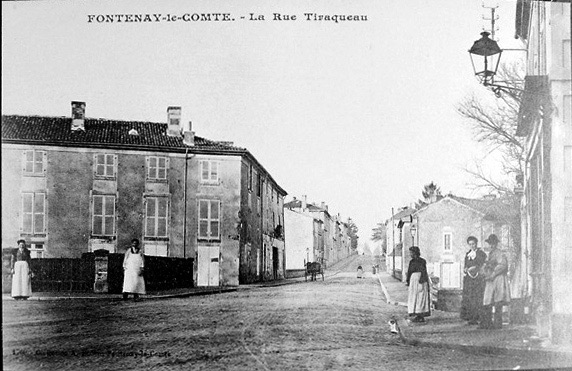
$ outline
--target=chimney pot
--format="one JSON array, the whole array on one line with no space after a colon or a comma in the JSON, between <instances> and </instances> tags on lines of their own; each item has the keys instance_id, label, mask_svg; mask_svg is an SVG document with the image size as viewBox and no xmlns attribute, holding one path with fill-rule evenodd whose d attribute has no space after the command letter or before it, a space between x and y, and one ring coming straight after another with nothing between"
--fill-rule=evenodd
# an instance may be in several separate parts
<instances>
[{"instance_id":1,"label":"chimney pot","mask_svg":"<svg viewBox=\"0 0 572 371\"><path fill-rule=\"evenodd\" d=\"M184 131L183 136L183 143L188 146L194 146L195 144L194 137L195 139L195 133L192 131Z\"/></svg>"},{"instance_id":2,"label":"chimney pot","mask_svg":"<svg viewBox=\"0 0 572 371\"><path fill-rule=\"evenodd\" d=\"M85 102L73 101L71 102L72 110L72 123L71 130L74 131L81 130L85 131L85 109L86 105Z\"/></svg>"},{"instance_id":3,"label":"chimney pot","mask_svg":"<svg viewBox=\"0 0 572 371\"><path fill-rule=\"evenodd\" d=\"M167 122L168 126L167 131L167 135L172 136L181 136L181 107L179 106L169 106L167 109Z\"/></svg>"}]
</instances>

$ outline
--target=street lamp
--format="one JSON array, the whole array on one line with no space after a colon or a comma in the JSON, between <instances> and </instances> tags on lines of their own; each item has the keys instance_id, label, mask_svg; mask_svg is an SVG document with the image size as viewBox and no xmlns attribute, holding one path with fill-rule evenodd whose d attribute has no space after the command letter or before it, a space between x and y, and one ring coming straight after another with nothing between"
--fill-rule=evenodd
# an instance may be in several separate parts
<instances>
[{"instance_id":1,"label":"street lamp","mask_svg":"<svg viewBox=\"0 0 572 371\"><path fill-rule=\"evenodd\" d=\"M417 229L415 225L411 225L410 230L410 231L412 238L412 246L415 245L415 236L417 232Z\"/></svg>"},{"instance_id":2,"label":"street lamp","mask_svg":"<svg viewBox=\"0 0 572 371\"><path fill-rule=\"evenodd\" d=\"M499 46L497 42L489 37L490 33L486 31L481 33L481 38L475 41L473 45L469 50L471 61L475 75L481 84L490 88L496 95L500 95L501 91L515 92L520 93L522 89L510 86L495 83L495 76L496 76L503 50ZM505 49L508 50L514 50L512 49Z\"/></svg>"}]
</instances>

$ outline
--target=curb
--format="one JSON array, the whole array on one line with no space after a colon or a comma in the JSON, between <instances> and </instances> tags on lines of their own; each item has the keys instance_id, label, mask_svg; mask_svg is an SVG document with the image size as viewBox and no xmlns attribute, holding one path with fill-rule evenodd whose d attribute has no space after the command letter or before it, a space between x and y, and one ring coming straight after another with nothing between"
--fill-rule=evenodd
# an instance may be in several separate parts
<instances>
[{"instance_id":1,"label":"curb","mask_svg":"<svg viewBox=\"0 0 572 371\"><path fill-rule=\"evenodd\" d=\"M457 350L473 354L481 353L496 354L503 354L510 353L523 356L526 355L537 354L542 357L551 356L557 356L569 359L572 365L572 352L569 353L556 350L544 349L527 349L512 347L505 347L482 345L477 345L455 344L451 343L421 340L414 338L410 335L406 335L399 325L399 335L403 343L407 345L434 348ZM377 276L384 295L388 304L404 306L407 307L407 303L399 302L391 300L389 293L378 274Z\"/></svg>"},{"instance_id":2,"label":"curb","mask_svg":"<svg viewBox=\"0 0 572 371\"><path fill-rule=\"evenodd\" d=\"M231 288L226 288L218 290L210 290L178 293L174 294L156 295L144 295L140 296L140 301L156 300L174 298L181 298L193 296L202 296L237 291L238 288L233 287ZM74 300L115 301L124 301L120 294L115 294L118 296L110 296L107 294L104 296L78 296L72 297L72 296L36 297L32 296L26 301L65 301ZM16 301L11 298L3 296L2 301Z\"/></svg>"}]
</instances>

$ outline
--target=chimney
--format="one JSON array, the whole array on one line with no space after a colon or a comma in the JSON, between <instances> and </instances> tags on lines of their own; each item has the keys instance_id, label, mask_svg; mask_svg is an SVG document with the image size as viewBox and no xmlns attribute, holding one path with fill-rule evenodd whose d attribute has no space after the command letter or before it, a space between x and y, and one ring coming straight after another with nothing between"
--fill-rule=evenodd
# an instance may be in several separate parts
<instances>
[{"instance_id":1,"label":"chimney","mask_svg":"<svg viewBox=\"0 0 572 371\"><path fill-rule=\"evenodd\" d=\"M181 119L181 107L171 106L167 108L167 113L168 117L167 121L168 125L167 134L169 136L181 136L181 127L180 123Z\"/></svg>"},{"instance_id":2,"label":"chimney","mask_svg":"<svg viewBox=\"0 0 572 371\"><path fill-rule=\"evenodd\" d=\"M303 212L307 207L307 197L308 196L304 195L302 197L301 204L301 208Z\"/></svg>"},{"instance_id":3,"label":"chimney","mask_svg":"<svg viewBox=\"0 0 572 371\"><path fill-rule=\"evenodd\" d=\"M71 130L74 131L80 130L85 131L85 125L84 127L85 119L85 106L86 106L85 102L71 101L72 111L72 123Z\"/></svg>"},{"instance_id":4,"label":"chimney","mask_svg":"<svg viewBox=\"0 0 572 371\"><path fill-rule=\"evenodd\" d=\"M189 126L187 131L186 129L183 133L183 143L188 146L194 146L195 143L194 142L195 134L193 130L192 132L192 123L193 122L189 121Z\"/></svg>"}]
</instances>

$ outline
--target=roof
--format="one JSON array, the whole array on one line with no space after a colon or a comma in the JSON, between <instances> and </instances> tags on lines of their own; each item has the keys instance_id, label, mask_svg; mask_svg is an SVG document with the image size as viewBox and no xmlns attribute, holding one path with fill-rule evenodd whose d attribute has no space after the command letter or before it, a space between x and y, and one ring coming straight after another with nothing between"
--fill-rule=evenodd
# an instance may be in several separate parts
<instances>
[{"instance_id":1,"label":"roof","mask_svg":"<svg viewBox=\"0 0 572 371\"><path fill-rule=\"evenodd\" d=\"M321 207L311 203L306 203L306 207L309 212L322 212L326 213L330 215L327 209ZM294 199L293 200L288 202L284 204L284 207L290 209L302 208L302 200Z\"/></svg>"},{"instance_id":2,"label":"roof","mask_svg":"<svg viewBox=\"0 0 572 371\"><path fill-rule=\"evenodd\" d=\"M177 136L167 136L168 123L163 123L139 121L126 121L97 118L86 118L84 122L84 130L71 131L72 117L63 117L8 115L2 115L2 142L6 143L91 148L107 148L131 150L148 150L161 152L228 155L238 155L247 157L261 168L275 184L277 188L283 195L287 194L248 150L244 148L233 146L230 142L210 140L199 136L194 136L194 145L190 146L183 143L183 135ZM129 132L135 128L138 135L130 135Z\"/></svg>"},{"instance_id":3,"label":"roof","mask_svg":"<svg viewBox=\"0 0 572 371\"><path fill-rule=\"evenodd\" d=\"M518 206L511 203L509 199L498 198L488 199L480 198L482 199L472 199L449 195L449 197L467 206L484 214L486 219L503 220L511 219L518 216L519 210Z\"/></svg>"},{"instance_id":4,"label":"roof","mask_svg":"<svg viewBox=\"0 0 572 371\"><path fill-rule=\"evenodd\" d=\"M125 121L102 119L95 119L85 118L84 130L71 131L72 118L67 117L24 116L14 115L2 115L2 142L10 141L43 142L47 144L52 144L91 147L95 145L100 146L124 146L128 148L139 147L154 148L159 150L182 151L191 148L184 144L182 136L167 136L167 123L133 121ZM230 145L229 142L218 142L195 136L195 144L192 150L208 150L228 152L245 152L246 149ZM131 129L136 129L138 135L129 135Z\"/></svg>"},{"instance_id":5,"label":"roof","mask_svg":"<svg viewBox=\"0 0 572 371\"><path fill-rule=\"evenodd\" d=\"M406 208L404 209L393 216L394 221L395 220L398 220L405 217L409 216L416 212L417 210L413 208Z\"/></svg>"},{"instance_id":6,"label":"roof","mask_svg":"<svg viewBox=\"0 0 572 371\"><path fill-rule=\"evenodd\" d=\"M473 199L461 197L453 195L448 195L436 202L427 205L418 211L423 211L435 204L448 199L455 201L466 207L475 211L483 215L484 218L489 220L508 221L518 216L519 209L517 205L512 204L509 199L496 198L488 199L484 198L478 199Z\"/></svg>"}]
</instances>

